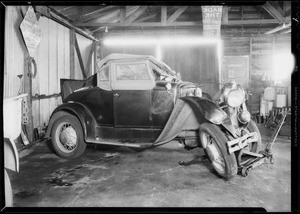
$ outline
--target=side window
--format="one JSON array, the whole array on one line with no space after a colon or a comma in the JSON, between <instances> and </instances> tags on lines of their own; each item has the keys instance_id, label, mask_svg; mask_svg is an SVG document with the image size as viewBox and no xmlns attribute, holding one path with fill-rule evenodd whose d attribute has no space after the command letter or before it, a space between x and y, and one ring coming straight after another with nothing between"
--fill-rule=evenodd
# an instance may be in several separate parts
<instances>
[{"instance_id":1,"label":"side window","mask_svg":"<svg viewBox=\"0 0 300 214\"><path fill-rule=\"evenodd\" d=\"M99 80L102 81L108 81L109 79L109 66L106 66L106 67L101 70L100 69L99 76Z\"/></svg>"},{"instance_id":2,"label":"side window","mask_svg":"<svg viewBox=\"0 0 300 214\"><path fill-rule=\"evenodd\" d=\"M129 64L131 65L125 64L117 65L116 68L116 75L117 75L116 79L119 80L149 80L150 78L148 74L148 70L147 69L146 64L141 64L141 63L139 64Z\"/></svg>"}]
</instances>

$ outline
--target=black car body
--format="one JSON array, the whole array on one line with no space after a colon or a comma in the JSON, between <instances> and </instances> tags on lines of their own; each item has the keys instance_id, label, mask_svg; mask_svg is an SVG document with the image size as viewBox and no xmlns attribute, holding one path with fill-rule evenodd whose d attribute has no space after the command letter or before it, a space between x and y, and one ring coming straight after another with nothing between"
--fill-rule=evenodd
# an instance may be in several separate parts
<instances>
[{"instance_id":1,"label":"black car body","mask_svg":"<svg viewBox=\"0 0 300 214\"><path fill-rule=\"evenodd\" d=\"M223 153L227 153L226 142L241 137L239 127L234 127L234 121L238 121L237 117L233 119L216 103L194 83L182 81L178 74L163 62L151 56L120 54L111 54L98 63L99 70L86 80L77 80L61 79L61 92L63 103L55 109L49 122L46 137L51 137L55 151L63 158L75 158L82 154L85 148L85 143L92 143L145 148L160 145L176 139L186 147L193 148L199 146L199 129L206 124L213 124L214 133L221 135L225 134L229 136L220 140L219 144L224 144ZM246 140L244 145L240 148L234 143L236 150L246 146ZM244 140L255 135L248 134ZM233 154L225 154L230 156L233 160ZM246 127L244 123L241 127Z\"/></svg>"}]
</instances>

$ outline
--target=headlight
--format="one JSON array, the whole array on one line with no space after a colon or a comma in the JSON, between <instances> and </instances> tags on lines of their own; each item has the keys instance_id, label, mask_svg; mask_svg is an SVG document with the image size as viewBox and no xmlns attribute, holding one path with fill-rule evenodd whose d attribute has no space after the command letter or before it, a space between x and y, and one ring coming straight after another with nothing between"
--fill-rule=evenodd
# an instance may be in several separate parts
<instances>
[{"instance_id":1,"label":"headlight","mask_svg":"<svg viewBox=\"0 0 300 214\"><path fill-rule=\"evenodd\" d=\"M249 112L246 110L242 111L241 111L238 116L238 120L243 124L247 123L251 120L251 116Z\"/></svg>"},{"instance_id":2,"label":"headlight","mask_svg":"<svg viewBox=\"0 0 300 214\"><path fill-rule=\"evenodd\" d=\"M230 92L227 98L227 102L229 106L233 107L237 107L241 105L244 101L245 99L245 95L241 90L237 89L235 90L230 91Z\"/></svg>"}]
</instances>

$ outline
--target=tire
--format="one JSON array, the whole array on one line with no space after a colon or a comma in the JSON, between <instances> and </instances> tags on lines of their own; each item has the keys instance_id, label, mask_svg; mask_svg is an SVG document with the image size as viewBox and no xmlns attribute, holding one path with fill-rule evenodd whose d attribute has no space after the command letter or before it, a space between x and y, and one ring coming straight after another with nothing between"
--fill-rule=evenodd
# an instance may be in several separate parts
<instances>
[{"instance_id":1,"label":"tire","mask_svg":"<svg viewBox=\"0 0 300 214\"><path fill-rule=\"evenodd\" d=\"M6 169L4 169L5 178L4 176L5 183L4 181L5 185L5 206L8 207L12 207L13 205L13 197L11 184L10 179L7 173Z\"/></svg>"},{"instance_id":2,"label":"tire","mask_svg":"<svg viewBox=\"0 0 300 214\"><path fill-rule=\"evenodd\" d=\"M53 125L50 134L53 148L58 156L59 156L66 159L73 159L78 157L84 153L86 147L86 143L84 142L83 131L80 121L74 116L72 115L64 115L56 120Z\"/></svg>"},{"instance_id":3,"label":"tire","mask_svg":"<svg viewBox=\"0 0 300 214\"><path fill-rule=\"evenodd\" d=\"M237 174L237 163L236 159L235 154L229 154L226 145L226 143L228 140L223 132L219 128L217 125L209 123L204 123L200 125L199 132L200 141L203 148L208 157L217 173L228 180L232 178L233 176Z\"/></svg>"},{"instance_id":4,"label":"tire","mask_svg":"<svg viewBox=\"0 0 300 214\"><path fill-rule=\"evenodd\" d=\"M258 135L258 140L257 142L253 142L250 149L251 152L259 152L261 148L262 142L261 135L259 130L257 126L253 120L250 120L247 127L248 131L252 132L256 132Z\"/></svg>"}]
</instances>

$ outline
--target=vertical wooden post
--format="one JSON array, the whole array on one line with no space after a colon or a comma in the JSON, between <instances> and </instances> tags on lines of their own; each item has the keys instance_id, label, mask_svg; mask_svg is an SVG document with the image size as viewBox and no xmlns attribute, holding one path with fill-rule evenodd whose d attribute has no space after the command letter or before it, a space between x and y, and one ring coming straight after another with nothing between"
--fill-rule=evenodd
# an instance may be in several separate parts
<instances>
[{"instance_id":1,"label":"vertical wooden post","mask_svg":"<svg viewBox=\"0 0 300 214\"><path fill-rule=\"evenodd\" d=\"M161 21L162 25L166 25L167 17L167 7L166 6L162 6L161 9Z\"/></svg>"},{"instance_id":2,"label":"vertical wooden post","mask_svg":"<svg viewBox=\"0 0 300 214\"><path fill-rule=\"evenodd\" d=\"M252 66L252 45L253 41L252 40L252 36L250 36L250 40L249 44L250 42L249 46L250 44L249 51L249 88L252 94L252 83L251 78L252 68L251 70ZM250 95L249 104L249 111L251 115L252 113L252 99L253 93L251 97Z\"/></svg>"},{"instance_id":3,"label":"vertical wooden post","mask_svg":"<svg viewBox=\"0 0 300 214\"><path fill-rule=\"evenodd\" d=\"M71 28L70 33L70 79L74 79L75 77L75 57L74 59L75 55L75 30L72 30Z\"/></svg>"},{"instance_id":4,"label":"vertical wooden post","mask_svg":"<svg viewBox=\"0 0 300 214\"><path fill-rule=\"evenodd\" d=\"M30 63L30 57L28 53L27 54L26 53L27 57L25 60L24 65L24 92L28 94L27 98L28 114L28 125L25 126L25 128L29 142L33 142L33 125L32 106L32 77L30 73L29 75L29 72L33 72L29 69Z\"/></svg>"},{"instance_id":5,"label":"vertical wooden post","mask_svg":"<svg viewBox=\"0 0 300 214\"><path fill-rule=\"evenodd\" d=\"M99 44L98 43L97 41L96 44L94 47L94 73L93 73L94 75L97 71L97 55L98 57L97 49Z\"/></svg>"}]
</instances>

